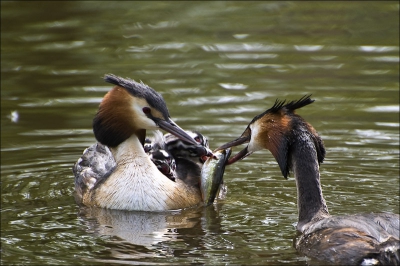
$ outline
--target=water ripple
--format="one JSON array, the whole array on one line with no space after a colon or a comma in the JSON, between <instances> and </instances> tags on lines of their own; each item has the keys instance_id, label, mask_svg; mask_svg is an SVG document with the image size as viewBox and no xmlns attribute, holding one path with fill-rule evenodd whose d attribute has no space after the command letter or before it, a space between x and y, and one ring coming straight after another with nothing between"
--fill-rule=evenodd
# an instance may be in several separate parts
<instances>
[{"instance_id":1,"label":"water ripple","mask_svg":"<svg viewBox=\"0 0 400 266\"><path fill-rule=\"evenodd\" d=\"M93 130L85 129L70 129L66 130L60 129L52 130L46 129L48 130L36 130L25 132L19 133L19 135L32 136L61 136L80 135L93 134Z\"/></svg>"},{"instance_id":2,"label":"water ripple","mask_svg":"<svg viewBox=\"0 0 400 266\"><path fill-rule=\"evenodd\" d=\"M241 52L245 51L250 52L276 52L299 51L305 52L328 51L358 51L371 53L375 53L398 52L400 47L394 46L348 46L332 45L328 46L320 45L290 45L282 44L246 43L236 44L238 43L217 43L210 45L199 45L203 50L207 52Z\"/></svg>"},{"instance_id":3,"label":"water ripple","mask_svg":"<svg viewBox=\"0 0 400 266\"><path fill-rule=\"evenodd\" d=\"M280 55L277 54L265 53L224 53L219 56L223 58L225 57L231 59L253 59L251 60L258 59L271 59L276 58Z\"/></svg>"},{"instance_id":4,"label":"water ripple","mask_svg":"<svg viewBox=\"0 0 400 266\"><path fill-rule=\"evenodd\" d=\"M34 50L64 50L73 49L81 47L85 45L85 41L72 41L70 42L53 42L41 44L39 44L33 47Z\"/></svg>"},{"instance_id":5,"label":"water ripple","mask_svg":"<svg viewBox=\"0 0 400 266\"><path fill-rule=\"evenodd\" d=\"M79 98L71 98L53 99L41 100L41 99L36 102L20 103L19 106L26 107L32 107L51 106L71 106L71 104L80 104L91 103L95 103L99 104L102 100L102 97L81 97Z\"/></svg>"},{"instance_id":6,"label":"water ripple","mask_svg":"<svg viewBox=\"0 0 400 266\"><path fill-rule=\"evenodd\" d=\"M188 98L185 100L179 102L180 105L187 106L191 106L208 105L217 104L232 103L236 103L240 102L241 103L253 101L253 100L258 99L258 100L263 99L269 96L270 94L266 92L254 92L250 93L246 93L246 97L243 97L243 95L237 96L214 96L204 97Z\"/></svg>"},{"instance_id":7,"label":"water ripple","mask_svg":"<svg viewBox=\"0 0 400 266\"><path fill-rule=\"evenodd\" d=\"M247 88L248 86L244 84L238 83L219 83L219 85L225 89L230 90L242 90Z\"/></svg>"},{"instance_id":8,"label":"water ripple","mask_svg":"<svg viewBox=\"0 0 400 266\"><path fill-rule=\"evenodd\" d=\"M342 63L338 64L288 64L289 67L293 69L309 69L318 68L330 70L333 69L339 69L343 67L345 65Z\"/></svg>"},{"instance_id":9,"label":"water ripple","mask_svg":"<svg viewBox=\"0 0 400 266\"><path fill-rule=\"evenodd\" d=\"M176 50L184 52L186 52L196 47L192 45L187 43L173 42L169 42L171 43L148 44L143 46L131 46L125 50L128 52L137 53L137 52L141 53L146 52L154 52L158 50Z\"/></svg>"},{"instance_id":10,"label":"water ripple","mask_svg":"<svg viewBox=\"0 0 400 266\"><path fill-rule=\"evenodd\" d=\"M243 44L227 43L224 44L220 43L215 43L217 44L207 45L201 45L201 47L204 51L211 52L238 52L242 51L261 52L275 52L286 51L290 50L291 46L287 45L279 44L274 44L252 43L241 43Z\"/></svg>"},{"instance_id":11,"label":"water ripple","mask_svg":"<svg viewBox=\"0 0 400 266\"><path fill-rule=\"evenodd\" d=\"M394 122L393 123L387 122L375 122L375 124L379 126L390 127L394 127L398 128L400 124L397 122L398 123Z\"/></svg>"},{"instance_id":12,"label":"water ripple","mask_svg":"<svg viewBox=\"0 0 400 266\"><path fill-rule=\"evenodd\" d=\"M376 57L365 57L365 60L369 61L380 62L386 62L399 63L400 59L399 56L378 56Z\"/></svg>"},{"instance_id":13,"label":"water ripple","mask_svg":"<svg viewBox=\"0 0 400 266\"><path fill-rule=\"evenodd\" d=\"M324 46L322 45L294 45L295 50L300 51L311 52L318 51L322 50Z\"/></svg>"},{"instance_id":14,"label":"water ripple","mask_svg":"<svg viewBox=\"0 0 400 266\"><path fill-rule=\"evenodd\" d=\"M253 64L235 63L229 63L225 64L216 64L215 63L216 67L223 69L243 69L256 68L254 69L261 68L283 68L283 66L278 64Z\"/></svg>"},{"instance_id":15,"label":"water ripple","mask_svg":"<svg viewBox=\"0 0 400 266\"><path fill-rule=\"evenodd\" d=\"M376 106L364 109L365 111L370 112L394 112L399 113L400 109L400 106L398 105L387 105L383 106Z\"/></svg>"},{"instance_id":16,"label":"water ripple","mask_svg":"<svg viewBox=\"0 0 400 266\"><path fill-rule=\"evenodd\" d=\"M161 21L155 24L147 24L150 28L155 29L156 29L173 28L178 26L180 23L177 21Z\"/></svg>"},{"instance_id":17,"label":"water ripple","mask_svg":"<svg viewBox=\"0 0 400 266\"><path fill-rule=\"evenodd\" d=\"M360 46L357 48L361 51L366 52L373 52L377 53L388 52L397 52L399 51L399 47L393 46Z\"/></svg>"}]
</instances>

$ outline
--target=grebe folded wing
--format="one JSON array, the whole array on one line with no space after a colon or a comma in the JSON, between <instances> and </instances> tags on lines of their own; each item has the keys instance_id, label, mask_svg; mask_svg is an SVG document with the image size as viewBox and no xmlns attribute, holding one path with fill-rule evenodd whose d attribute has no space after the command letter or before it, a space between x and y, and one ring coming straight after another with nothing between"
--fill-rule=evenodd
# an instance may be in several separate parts
<instances>
[{"instance_id":1,"label":"grebe folded wing","mask_svg":"<svg viewBox=\"0 0 400 266\"><path fill-rule=\"evenodd\" d=\"M354 228L364 232L368 235L380 242L382 242L389 238L396 235L398 239L400 235L400 228L399 226L400 222L398 214L388 213L367 213L365 214L360 214L337 216L332 216L310 224L302 233L309 234L316 231L321 229L332 228Z\"/></svg>"},{"instance_id":2,"label":"grebe folded wing","mask_svg":"<svg viewBox=\"0 0 400 266\"><path fill-rule=\"evenodd\" d=\"M399 222L399 215L391 213L370 213L368 214L362 214L330 217L311 224L295 242L295 248L300 252L307 256L332 263L344 265L399 265L400 257Z\"/></svg>"},{"instance_id":3,"label":"grebe folded wing","mask_svg":"<svg viewBox=\"0 0 400 266\"><path fill-rule=\"evenodd\" d=\"M84 150L83 154L73 167L73 172L75 176L75 184L76 196L78 199L82 199L82 195L95 186L99 182L113 172L116 165L116 162L113 157L111 152L108 147L100 143L96 143Z\"/></svg>"}]
</instances>

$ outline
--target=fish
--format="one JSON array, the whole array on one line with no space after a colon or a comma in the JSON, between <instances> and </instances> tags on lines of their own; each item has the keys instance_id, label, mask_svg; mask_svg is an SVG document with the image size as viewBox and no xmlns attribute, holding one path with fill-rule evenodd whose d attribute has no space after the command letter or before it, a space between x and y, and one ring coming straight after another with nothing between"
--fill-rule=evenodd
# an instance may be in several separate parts
<instances>
[{"instance_id":1,"label":"fish","mask_svg":"<svg viewBox=\"0 0 400 266\"><path fill-rule=\"evenodd\" d=\"M213 157L209 157L204 163L202 167L201 172L200 188L204 205L204 206L208 206L212 204L217 196L219 192L220 188L223 183L223 177L226 163L232 152L231 148L227 148L229 149L219 150L215 152Z\"/></svg>"}]
</instances>

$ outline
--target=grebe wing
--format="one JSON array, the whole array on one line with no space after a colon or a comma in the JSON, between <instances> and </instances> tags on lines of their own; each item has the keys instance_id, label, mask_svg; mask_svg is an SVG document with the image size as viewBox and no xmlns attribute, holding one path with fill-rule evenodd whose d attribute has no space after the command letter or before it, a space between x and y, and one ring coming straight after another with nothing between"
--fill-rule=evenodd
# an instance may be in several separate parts
<instances>
[{"instance_id":1,"label":"grebe wing","mask_svg":"<svg viewBox=\"0 0 400 266\"><path fill-rule=\"evenodd\" d=\"M399 239L400 231L400 217L398 214L388 213L371 213L367 214L360 214L341 216L334 216L323 219L310 225L303 233L305 234L309 234L316 231L320 229L331 228L354 228L364 232L377 240L377 241L382 242L388 238L392 236Z\"/></svg>"},{"instance_id":2,"label":"grebe wing","mask_svg":"<svg viewBox=\"0 0 400 266\"><path fill-rule=\"evenodd\" d=\"M108 147L99 143L97 143L84 150L83 154L78 160L75 164L73 168L73 172L75 176L75 180L76 196L78 201L80 202L83 194L87 191L91 189L102 180L108 177L113 171L116 165L115 160L111 152Z\"/></svg>"},{"instance_id":3,"label":"grebe wing","mask_svg":"<svg viewBox=\"0 0 400 266\"><path fill-rule=\"evenodd\" d=\"M399 220L400 216L398 214L386 213L372 214L360 214L344 216L328 217L312 224L306 229L296 242L296 249L304 255L337 264L358 265L399 265L400 261Z\"/></svg>"}]
</instances>

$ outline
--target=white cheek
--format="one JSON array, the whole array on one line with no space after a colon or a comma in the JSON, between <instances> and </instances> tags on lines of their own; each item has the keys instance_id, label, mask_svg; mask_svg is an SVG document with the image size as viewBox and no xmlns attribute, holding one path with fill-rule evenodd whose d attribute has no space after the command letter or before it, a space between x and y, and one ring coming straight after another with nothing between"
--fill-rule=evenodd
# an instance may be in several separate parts
<instances>
[{"instance_id":1,"label":"white cheek","mask_svg":"<svg viewBox=\"0 0 400 266\"><path fill-rule=\"evenodd\" d=\"M255 152L264 148L262 145L261 146L257 140L257 139L259 132L258 127L254 127L254 124L250 125L251 134L251 138L249 143L248 146L248 151L251 152Z\"/></svg>"},{"instance_id":2,"label":"white cheek","mask_svg":"<svg viewBox=\"0 0 400 266\"><path fill-rule=\"evenodd\" d=\"M255 152L264 148L252 139L254 138L252 138L249 143L248 146L248 151L251 152Z\"/></svg>"},{"instance_id":3,"label":"white cheek","mask_svg":"<svg viewBox=\"0 0 400 266\"><path fill-rule=\"evenodd\" d=\"M158 129L158 127L153 120L149 119L144 113L143 111L143 107L139 105L134 103L132 106L134 117L133 116L134 122L137 126L137 127L145 129Z\"/></svg>"}]
</instances>

